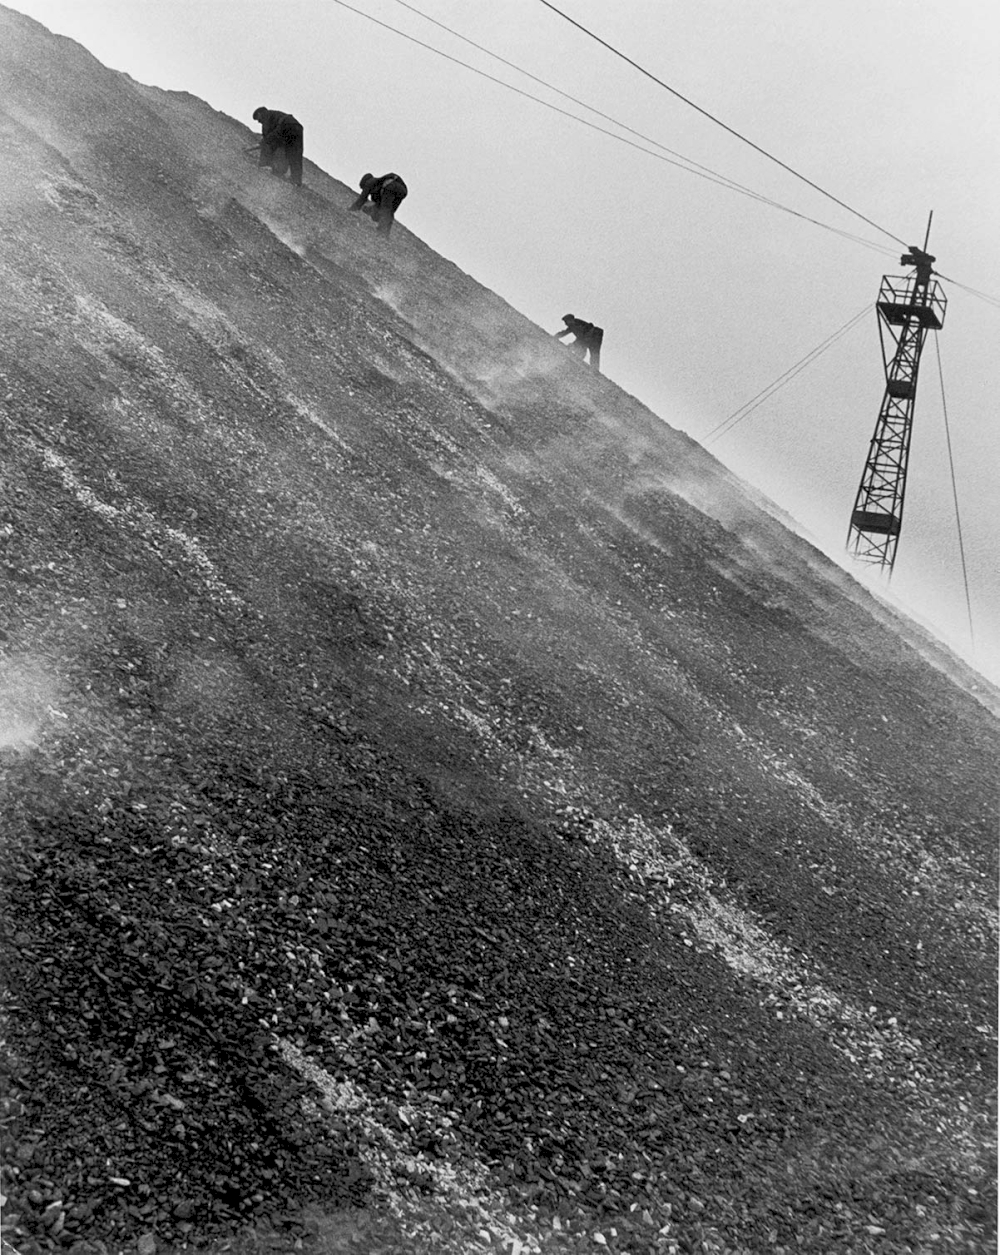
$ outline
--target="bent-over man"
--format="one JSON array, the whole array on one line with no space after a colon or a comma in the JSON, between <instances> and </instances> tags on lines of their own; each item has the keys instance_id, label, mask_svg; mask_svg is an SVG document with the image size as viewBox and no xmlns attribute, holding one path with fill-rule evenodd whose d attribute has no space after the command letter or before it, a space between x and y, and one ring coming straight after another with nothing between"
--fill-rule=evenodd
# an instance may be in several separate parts
<instances>
[{"instance_id":1,"label":"bent-over man","mask_svg":"<svg viewBox=\"0 0 1000 1255\"><path fill-rule=\"evenodd\" d=\"M583 359L589 354L589 363L595 371L600 371L600 355L604 332L603 329L576 317L572 314L563 315L564 329L553 334L558 338L571 334L575 337L569 348Z\"/></svg>"},{"instance_id":2,"label":"bent-over man","mask_svg":"<svg viewBox=\"0 0 1000 1255\"><path fill-rule=\"evenodd\" d=\"M262 167L270 167L272 175L283 177L288 171L292 183L298 187L302 185L303 149L303 127L293 115L259 106L253 113L253 119L261 124L262 129L258 165Z\"/></svg>"},{"instance_id":3,"label":"bent-over man","mask_svg":"<svg viewBox=\"0 0 1000 1255\"><path fill-rule=\"evenodd\" d=\"M353 211L363 211L377 222L379 233L389 235L396 211L409 192L405 183L399 175L391 172L376 178L370 173L366 173L360 181L361 193L349 208Z\"/></svg>"}]
</instances>

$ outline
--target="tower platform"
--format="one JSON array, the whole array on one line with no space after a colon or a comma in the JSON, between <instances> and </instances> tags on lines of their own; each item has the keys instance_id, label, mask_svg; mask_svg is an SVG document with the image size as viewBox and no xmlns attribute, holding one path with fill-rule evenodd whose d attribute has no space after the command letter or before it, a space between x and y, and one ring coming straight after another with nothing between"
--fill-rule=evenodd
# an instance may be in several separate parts
<instances>
[{"instance_id":1,"label":"tower platform","mask_svg":"<svg viewBox=\"0 0 1000 1255\"><path fill-rule=\"evenodd\" d=\"M940 330L943 325L942 317L933 306L924 304L879 301L877 307L887 323L894 325L902 325L912 320L916 320L922 326L928 329Z\"/></svg>"},{"instance_id":2,"label":"tower platform","mask_svg":"<svg viewBox=\"0 0 1000 1255\"><path fill-rule=\"evenodd\" d=\"M859 531L890 536L898 536L901 528L901 521L895 516L885 512L857 509L851 515L851 525Z\"/></svg>"}]
</instances>

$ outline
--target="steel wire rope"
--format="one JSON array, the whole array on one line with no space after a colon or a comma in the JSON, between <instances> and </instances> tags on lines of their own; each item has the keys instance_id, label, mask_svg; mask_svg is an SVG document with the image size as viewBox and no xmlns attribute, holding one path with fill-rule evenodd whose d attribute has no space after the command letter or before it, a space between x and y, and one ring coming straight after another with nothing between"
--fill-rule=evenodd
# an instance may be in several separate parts
<instances>
[{"instance_id":1,"label":"steel wire rope","mask_svg":"<svg viewBox=\"0 0 1000 1255\"><path fill-rule=\"evenodd\" d=\"M910 247L899 237L853 208L789 165L660 79L624 53L603 39L594 32L562 11L548 0L539 0L543 5L577 28L667 91L738 139L841 207L906 248Z\"/></svg>"},{"instance_id":2,"label":"steel wire rope","mask_svg":"<svg viewBox=\"0 0 1000 1255\"><path fill-rule=\"evenodd\" d=\"M421 10L406 0L394 0L394 2L467 44L566 99L662 151L686 163L690 173L702 171L713 180L721 180L725 186L772 207L834 232L850 240L893 256L895 250L812 218L742 184L674 150L651 137L567 92L488 48ZM585 119L577 118L581 122L587 124Z\"/></svg>"},{"instance_id":3,"label":"steel wire rope","mask_svg":"<svg viewBox=\"0 0 1000 1255\"><path fill-rule=\"evenodd\" d=\"M939 337L935 329L934 340L935 344L950 473L960 556L969 628L970 645L975 655L975 639L968 577L953 454L940 348Z\"/></svg>"},{"instance_id":4,"label":"steel wire rope","mask_svg":"<svg viewBox=\"0 0 1000 1255\"><path fill-rule=\"evenodd\" d=\"M934 271L933 273L940 279L953 285L971 294L997 308L1000 308L1000 298L993 295L971 287Z\"/></svg>"},{"instance_id":5,"label":"steel wire rope","mask_svg":"<svg viewBox=\"0 0 1000 1255\"><path fill-rule=\"evenodd\" d=\"M742 184L672 149L651 137L578 98L488 48L421 10L406 0L393 0L398 4L481 52L601 118L687 164L682 167L692 173L700 170L715 180L721 180L724 185L751 198L840 235L847 239L891 256L895 255L895 250L812 218ZM1000 298L960 283L934 271L940 278L1000 308ZM517 90L499 79L493 81ZM586 125L586 120L567 114ZM476 69L463 62L458 62L467 68Z\"/></svg>"},{"instance_id":6,"label":"steel wire rope","mask_svg":"<svg viewBox=\"0 0 1000 1255\"><path fill-rule=\"evenodd\" d=\"M779 391L798 374L810 365L838 340L844 336L869 313L871 306L867 303L860 311L797 362L719 423L701 439L703 444L713 443L731 430Z\"/></svg>"},{"instance_id":7,"label":"steel wire rope","mask_svg":"<svg viewBox=\"0 0 1000 1255\"><path fill-rule=\"evenodd\" d=\"M724 176L706 172L687 158L681 158L686 164L644 147L621 135L611 131L503 80L401 30L342 0L332 0L336 4L409 41L502 87L643 153L717 185L778 209L867 248L885 253L889 251L883 245L822 222L742 186Z\"/></svg>"}]
</instances>

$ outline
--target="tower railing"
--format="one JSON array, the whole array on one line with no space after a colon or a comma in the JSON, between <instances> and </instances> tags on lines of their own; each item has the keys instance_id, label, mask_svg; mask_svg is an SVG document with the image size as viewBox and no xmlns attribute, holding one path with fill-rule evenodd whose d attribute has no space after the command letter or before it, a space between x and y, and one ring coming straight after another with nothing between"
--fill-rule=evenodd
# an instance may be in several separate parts
<instances>
[{"instance_id":1,"label":"tower railing","mask_svg":"<svg viewBox=\"0 0 1000 1255\"><path fill-rule=\"evenodd\" d=\"M878 301L879 312L891 325L901 325L911 318L916 318L924 328L940 330L944 322L947 300L939 283L935 280L925 285L919 283L916 276L883 276Z\"/></svg>"}]
</instances>

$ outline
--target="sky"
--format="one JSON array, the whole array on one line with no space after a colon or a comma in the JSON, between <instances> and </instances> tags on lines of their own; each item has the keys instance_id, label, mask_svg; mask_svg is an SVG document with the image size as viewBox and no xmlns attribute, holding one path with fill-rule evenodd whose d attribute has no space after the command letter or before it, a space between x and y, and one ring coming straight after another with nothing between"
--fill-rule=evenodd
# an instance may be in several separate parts
<instances>
[{"instance_id":1,"label":"sky","mask_svg":"<svg viewBox=\"0 0 1000 1255\"><path fill-rule=\"evenodd\" d=\"M194 94L250 126L257 105L293 112L305 126L306 157L351 185L365 172L400 172L411 190L398 219L435 249L553 333L567 311L604 326L604 372L672 425L705 442L710 432L864 309L867 314L777 394L705 447L796 518L804 535L1000 683L1000 205L1000 27L992 0L758 0L558 0L557 7L705 112L680 99L536 0L170 0L16 0L11 6L85 45L100 61L142 82ZM933 210L929 250L944 276L949 308L939 341L944 401L933 337L928 338L921 365L903 525L891 587L871 568L854 565L844 551L848 522L885 386L874 305L883 273L902 274L900 241L921 246ZM680 168L665 148L784 206L784 210ZM420 41L573 115L572 119L412 42ZM708 113L824 190L816 190L710 119ZM970 635L955 505L958 498L975 647ZM543 85L461 40L459 34L544 81Z\"/></svg>"}]
</instances>

